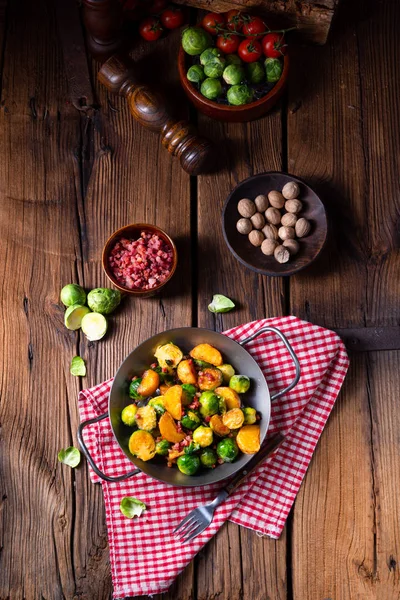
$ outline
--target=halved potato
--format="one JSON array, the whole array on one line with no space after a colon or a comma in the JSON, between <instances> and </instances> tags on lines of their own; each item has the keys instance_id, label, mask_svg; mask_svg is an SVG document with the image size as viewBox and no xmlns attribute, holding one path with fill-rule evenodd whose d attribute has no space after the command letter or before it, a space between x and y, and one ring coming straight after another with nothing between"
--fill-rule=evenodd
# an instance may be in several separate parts
<instances>
[{"instance_id":1,"label":"halved potato","mask_svg":"<svg viewBox=\"0 0 400 600\"><path fill-rule=\"evenodd\" d=\"M245 425L240 429L236 438L236 441L241 451L246 454L253 454L257 452L260 448L260 425Z\"/></svg>"},{"instance_id":2,"label":"halved potato","mask_svg":"<svg viewBox=\"0 0 400 600\"><path fill-rule=\"evenodd\" d=\"M240 408L234 408L225 413L222 417L222 421L224 425L230 429L239 429L243 425L244 421L244 414Z\"/></svg>"},{"instance_id":3,"label":"halved potato","mask_svg":"<svg viewBox=\"0 0 400 600\"><path fill-rule=\"evenodd\" d=\"M193 348L190 353L191 357L197 360L201 360L209 363L215 366L219 366L223 364L222 354L215 348L209 344L205 343L204 344L200 344Z\"/></svg>"},{"instance_id":4,"label":"halved potato","mask_svg":"<svg viewBox=\"0 0 400 600\"><path fill-rule=\"evenodd\" d=\"M163 396L163 401L164 407L169 414L176 420L180 420L182 416L182 387L179 385L175 385L170 387Z\"/></svg>"},{"instance_id":5,"label":"halved potato","mask_svg":"<svg viewBox=\"0 0 400 600\"><path fill-rule=\"evenodd\" d=\"M157 423L157 418L155 409L152 406L148 405L143 407L138 408L137 412L135 416L136 423L139 429L143 430L150 431L156 427Z\"/></svg>"},{"instance_id":6,"label":"halved potato","mask_svg":"<svg viewBox=\"0 0 400 600\"><path fill-rule=\"evenodd\" d=\"M177 368L177 374L180 381L184 384L190 384L197 385L197 373L192 359L185 359L187 360L182 360L179 364Z\"/></svg>"},{"instance_id":7,"label":"halved potato","mask_svg":"<svg viewBox=\"0 0 400 600\"><path fill-rule=\"evenodd\" d=\"M169 413L165 412L161 417L159 421L159 428L162 438L172 443L179 443L185 438L185 434L182 432L178 432L175 421Z\"/></svg>"},{"instance_id":8,"label":"halved potato","mask_svg":"<svg viewBox=\"0 0 400 600\"><path fill-rule=\"evenodd\" d=\"M223 437L229 435L230 431L230 430L225 424L224 426L223 420L221 416L217 414L216 414L211 417L209 424L211 428L218 436Z\"/></svg>"},{"instance_id":9,"label":"halved potato","mask_svg":"<svg viewBox=\"0 0 400 600\"><path fill-rule=\"evenodd\" d=\"M219 387L214 390L216 394L224 398L228 410L235 408L240 408L241 404L240 397L237 392L228 387Z\"/></svg>"},{"instance_id":10,"label":"halved potato","mask_svg":"<svg viewBox=\"0 0 400 600\"><path fill-rule=\"evenodd\" d=\"M168 390L173 385L169 385L164 383L159 386L160 392L161 395L165 395Z\"/></svg>"},{"instance_id":11,"label":"halved potato","mask_svg":"<svg viewBox=\"0 0 400 600\"><path fill-rule=\"evenodd\" d=\"M206 368L199 372L198 379L198 387L203 391L207 391L214 390L219 386L220 386L223 380L223 376L220 370L216 368Z\"/></svg>"},{"instance_id":12,"label":"halved potato","mask_svg":"<svg viewBox=\"0 0 400 600\"><path fill-rule=\"evenodd\" d=\"M147 369L144 373L140 384L137 390L138 394L144 397L147 397L153 395L159 387L160 381L159 374L151 369Z\"/></svg>"},{"instance_id":13,"label":"halved potato","mask_svg":"<svg viewBox=\"0 0 400 600\"><path fill-rule=\"evenodd\" d=\"M129 449L132 454L135 455L142 460L145 461L151 460L155 455L155 440L149 432L137 430L130 436L129 443Z\"/></svg>"},{"instance_id":14,"label":"halved potato","mask_svg":"<svg viewBox=\"0 0 400 600\"><path fill-rule=\"evenodd\" d=\"M183 359L183 354L179 347L178 347L172 343L168 343L158 347L154 355L157 359L161 367L167 369L170 371L178 366L179 362Z\"/></svg>"}]
</instances>

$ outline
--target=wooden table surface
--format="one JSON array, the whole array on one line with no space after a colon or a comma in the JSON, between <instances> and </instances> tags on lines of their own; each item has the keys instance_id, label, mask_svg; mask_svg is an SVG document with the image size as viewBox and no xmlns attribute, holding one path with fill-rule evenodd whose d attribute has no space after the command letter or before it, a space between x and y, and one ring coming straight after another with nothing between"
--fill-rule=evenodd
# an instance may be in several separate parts
<instances>
[{"instance_id":1,"label":"wooden table surface","mask_svg":"<svg viewBox=\"0 0 400 600\"><path fill-rule=\"evenodd\" d=\"M295 48L288 94L277 110L262 120L248 124L226 125L198 116L199 130L219 144L220 166L218 173L190 179L160 146L158 138L133 122L122 99L110 97L96 84L86 92L98 108L88 113L78 111L68 101L67 82L53 3L48 0L0 1L1 100L0 109L0 228L2 296L1 340L0 555L0 600L110 599L112 588L101 486L90 483L86 464L73 471L57 462L58 449L75 444L78 422L77 395L81 386L88 387L112 376L125 356L142 340L162 330L185 324L222 330L243 322L267 316L292 314L329 328L360 328L374 339L373 327L382 327L384 337L400 320L399 175L400 3L396 0L343 1L327 46ZM396 600L400 598L399 564L400 470L399 351L376 350L351 354L351 366L346 382L320 441L280 541L275 541L229 523L185 570L163 600ZM227 251L219 227L222 204L232 187L248 175L272 169L288 171L307 180L324 198L331 223L329 244L317 264L290 279L265 279L244 268ZM106 284L100 261L102 247L109 233L134 220L159 224L178 242L181 257L177 277L160 299L128 300L112 321L111 332L100 343L88 343L82 334L65 330L59 292L63 285L74 280L89 288ZM175 105L184 104L176 78L175 57L179 38L177 34L135 53L150 80L160 77ZM239 310L215 317L206 306L216 291L236 299ZM82 381L69 374L70 359L78 353L87 360L88 374ZM97 65L89 64L94 82ZM400 347L399 335L391 346Z\"/></svg>"}]
</instances>

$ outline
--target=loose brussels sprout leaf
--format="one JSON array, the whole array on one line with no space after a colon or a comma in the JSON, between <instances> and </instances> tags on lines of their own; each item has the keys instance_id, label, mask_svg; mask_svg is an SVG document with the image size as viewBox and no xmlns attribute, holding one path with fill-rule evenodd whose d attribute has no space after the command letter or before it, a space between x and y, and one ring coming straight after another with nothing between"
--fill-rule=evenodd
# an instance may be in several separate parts
<instances>
[{"instance_id":1,"label":"loose brussels sprout leaf","mask_svg":"<svg viewBox=\"0 0 400 600\"><path fill-rule=\"evenodd\" d=\"M60 295L61 302L67 307L74 305L74 304L83 305L86 303L86 294L83 288L77 284L68 284L62 288Z\"/></svg>"},{"instance_id":2,"label":"loose brussels sprout leaf","mask_svg":"<svg viewBox=\"0 0 400 600\"><path fill-rule=\"evenodd\" d=\"M182 47L186 53L192 56L199 55L206 49L213 45L212 39L210 35L203 29L199 27L189 27L183 32L182 37Z\"/></svg>"},{"instance_id":3,"label":"loose brussels sprout leaf","mask_svg":"<svg viewBox=\"0 0 400 600\"><path fill-rule=\"evenodd\" d=\"M196 366L201 369L208 368L212 368L213 366L212 364L205 361L199 360L200 359L195 359L194 361Z\"/></svg>"},{"instance_id":4,"label":"loose brussels sprout leaf","mask_svg":"<svg viewBox=\"0 0 400 600\"><path fill-rule=\"evenodd\" d=\"M192 442L189 445L184 448L184 453L187 454L193 454L199 451L201 447L200 446L198 443Z\"/></svg>"},{"instance_id":5,"label":"loose brussels sprout leaf","mask_svg":"<svg viewBox=\"0 0 400 600\"><path fill-rule=\"evenodd\" d=\"M182 389L189 399L191 400L194 396L197 390L197 389L194 385L190 384L182 384Z\"/></svg>"},{"instance_id":6,"label":"loose brussels sprout leaf","mask_svg":"<svg viewBox=\"0 0 400 600\"><path fill-rule=\"evenodd\" d=\"M222 94L223 90L221 83L218 79L208 78L203 81L200 89L201 93L207 98L212 100L215 99Z\"/></svg>"},{"instance_id":7,"label":"loose brussels sprout leaf","mask_svg":"<svg viewBox=\"0 0 400 600\"><path fill-rule=\"evenodd\" d=\"M226 60L226 64L229 65L237 65L239 66L243 64L242 61L238 55L234 54L229 54L225 56Z\"/></svg>"},{"instance_id":8,"label":"loose brussels sprout leaf","mask_svg":"<svg viewBox=\"0 0 400 600\"><path fill-rule=\"evenodd\" d=\"M63 463L73 468L77 467L79 465L81 457L80 451L74 447L68 447L68 448L60 450L58 454L58 460Z\"/></svg>"},{"instance_id":9,"label":"loose brussels sprout leaf","mask_svg":"<svg viewBox=\"0 0 400 600\"><path fill-rule=\"evenodd\" d=\"M227 95L228 102L232 105L238 106L246 104L251 102L253 98L253 90L243 83L242 85L234 85L228 90Z\"/></svg>"},{"instance_id":10,"label":"loose brussels sprout leaf","mask_svg":"<svg viewBox=\"0 0 400 600\"><path fill-rule=\"evenodd\" d=\"M84 316L81 323L81 327L83 332L86 336L89 341L97 341L103 338L107 331L108 324L106 318L102 314L94 312L89 313Z\"/></svg>"},{"instance_id":11,"label":"loose brussels sprout leaf","mask_svg":"<svg viewBox=\"0 0 400 600\"><path fill-rule=\"evenodd\" d=\"M142 502L135 498L127 496L122 499L120 505L120 510L123 515L128 518L132 519L136 516L140 516L146 509L146 505Z\"/></svg>"},{"instance_id":12,"label":"loose brussels sprout leaf","mask_svg":"<svg viewBox=\"0 0 400 600\"><path fill-rule=\"evenodd\" d=\"M213 61L207 63L204 67L204 73L207 77L215 79L221 77L224 71L225 61L217 58Z\"/></svg>"},{"instance_id":13,"label":"loose brussels sprout leaf","mask_svg":"<svg viewBox=\"0 0 400 600\"><path fill-rule=\"evenodd\" d=\"M80 328L84 316L91 312L88 307L81 305L75 304L68 307L65 313L64 318L64 323L66 327L70 330L76 330Z\"/></svg>"},{"instance_id":14,"label":"loose brussels sprout leaf","mask_svg":"<svg viewBox=\"0 0 400 600\"><path fill-rule=\"evenodd\" d=\"M234 308L235 308L235 304L227 297L223 295L219 294L214 294L212 301L208 306L208 311L215 313L224 313L228 312Z\"/></svg>"},{"instance_id":15,"label":"loose brussels sprout leaf","mask_svg":"<svg viewBox=\"0 0 400 600\"><path fill-rule=\"evenodd\" d=\"M251 83L258 84L264 81L266 76L265 71L262 66L259 62L255 62L247 65L246 69L248 78Z\"/></svg>"},{"instance_id":16,"label":"loose brussels sprout leaf","mask_svg":"<svg viewBox=\"0 0 400 600\"><path fill-rule=\"evenodd\" d=\"M231 64L226 67L223 72L223 78L225 82L229 85L235 85L240 83L244 79L245 73L242 67L237 65Z\"/></svg>"},{"instance_id":17,"label":"loose brussels sprout leaf","mask_svg":"<svg viewBox=\"0 0 400 600\"><path fill-rule=\"evenodd\" d=\"M192 82L195 83L201 83L205 78L204 70L202 66L200 65L192 65L189 69L187 73L187 79Z\"/></svg>"},{"instance_id":18,"label":"loose brussels sprout leaf","mask_svg":"<svg viewBox=\"0 0 400 600\"><path fill-rule=\"evenodd\" d=\"M264 63L266 71L267 82L276 82L280 79L282 71L282 64L280 60L275 58L267 58Z\"/></svg>"},{"instance_id":19,"label":"loose brussels sprout leaf","mask_svg":"<svg viewBox=\"0 0 400 600\"><path fill-rule=\"evenodd\" d=\"M94 312L106 315L114 311L119 304L121 300L121 294L119 290L117 290L106 288L97 288L90 291L87 297L87 302L90 309Z\"/></svg>"},{"instance_id":20,"label":"loose brussels sprout leaf","mask_svg":"<svg viewBox=\"0 0 400 600\"><path fill-rule=\"evenodd\" d=\"M138 394L137 390L141 382L141 378L137 378L130 383L129 390L129 396L134 399L139 401L140 400L144 400L144 398L139 394Z\"/></svg>"},{"instance_id":21,"label":"loose brussels sprout leaf","mask_svg":"<svg viewBox=\"0 0 400 600\"><path fill-rule=\"evenodd\" d=\"M85 376L86 374L86 369L85 362L81 357L77 356L74 356L71 362L70 369L70 373L75 376Z\"/></svg>"},{"instance_id":22,"label":"loose brussels sprout leaf","mask_svg":"<svg viewBox=\"0 0 400 600\"><path fill-rule=\"evenodd\" d=\"M218 48L214 47L210 48L208 48L201 53L200 60L201 65L205 66L207 63L212 62L217 58L221 58L222 57L222 53Z\"/></svg>"}]
</instances>

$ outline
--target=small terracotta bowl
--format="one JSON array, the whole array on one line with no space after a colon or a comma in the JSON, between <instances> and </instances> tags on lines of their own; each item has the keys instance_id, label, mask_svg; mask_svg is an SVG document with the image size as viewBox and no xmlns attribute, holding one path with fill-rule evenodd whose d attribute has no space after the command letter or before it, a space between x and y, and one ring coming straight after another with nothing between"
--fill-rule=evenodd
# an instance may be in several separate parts
<instances>
[{"instance_id":1,"label":"small terracotta bowl","mask_svg":"<svg viewBox=\"0 0 400 600\"><path fill-rule=\"evenodd\" d=\"M200 112L214 119L230 122L248 122L259 118L265 115L275 105L282 95L287 82L289 67L289 57L285 54L283 69L280 79L272 89L264 96L254 102L241 106L232 106L221 104L208 99L200 93L192 83L187 79L186 75L188 67L186 60L186 55L182 47L180 47L178 58L178 67L181 84L188 98Z\"/></svg>"},{"instance_id":2,"label":"small terracotta bowl","mask_svg":"<svg viewBox=\"0 0 400 600\"><path fill-rule=\"evenodd\" d=\"M102 255L102 264L104 271L111 283L123 293L144 298L153 296L159 292L170 280L174 274L177 266L178 258L177 250L173 240L169 237L167 233L158 227L150 224L139 223L127 225L119 229L112 234L107 241L104 247ZM118 240L122 238L133 239L138 239L143 230L157 235L167 243L173 249L173 262L171 271L167 279L157 286L149 290L133 289L129 289L121 285L115 278L110 268L108 259L111 251Z\"/></svg>"}]
</instances>

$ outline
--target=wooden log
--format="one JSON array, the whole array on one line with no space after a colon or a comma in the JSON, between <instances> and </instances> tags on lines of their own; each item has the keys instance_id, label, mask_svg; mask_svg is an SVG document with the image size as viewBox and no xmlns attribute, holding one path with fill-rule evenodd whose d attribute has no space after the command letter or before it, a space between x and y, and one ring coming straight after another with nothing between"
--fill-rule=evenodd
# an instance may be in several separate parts
<instances>
[{"instance_id":1,"label":"wooden log","mask_svg":"<svg viewBox=\"0 0 400 600\"><path fill-rule=\"evenodd\" d=\"M189 5L209 11L218 12L224 12L232 9L236 9L269 16L275 19L279 19L279 23L286 27L297 26L302 39L321 44L326 42L330 28L339 0L302 0L298 1L293 0L199 0L176 0L177 3Z\"/></svg>"}]
</instances>

